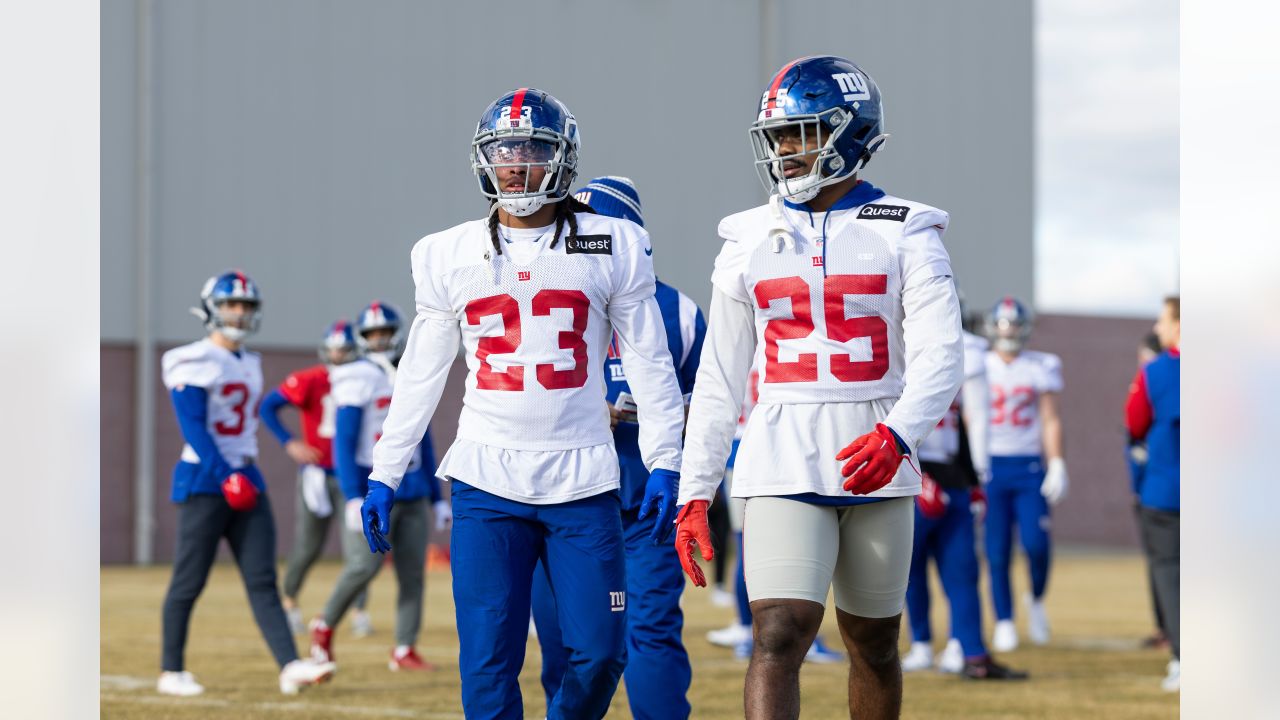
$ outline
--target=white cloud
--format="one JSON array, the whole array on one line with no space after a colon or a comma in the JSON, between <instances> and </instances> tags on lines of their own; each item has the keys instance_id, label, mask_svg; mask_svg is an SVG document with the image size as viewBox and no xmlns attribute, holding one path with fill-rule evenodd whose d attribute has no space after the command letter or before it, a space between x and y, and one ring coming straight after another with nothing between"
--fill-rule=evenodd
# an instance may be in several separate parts
<instances>
[{"instance_id":1,"label":"white cloud","mask_svg":"<svg viewBox=\"0 0 1280 720\"><path fill-rule=\"evenodd\" d=\"M1036 305L1045 311L1149 315L1161 296L1178 290L1178 4L1160 0L1040 0L1037 7L1037 156Z\"/></svg>"}]
</instances>

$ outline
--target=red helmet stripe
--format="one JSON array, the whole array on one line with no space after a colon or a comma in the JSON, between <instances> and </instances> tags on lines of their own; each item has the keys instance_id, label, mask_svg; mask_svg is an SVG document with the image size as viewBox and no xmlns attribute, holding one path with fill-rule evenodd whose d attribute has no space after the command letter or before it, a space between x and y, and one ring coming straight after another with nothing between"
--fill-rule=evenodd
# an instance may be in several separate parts
<instances>
[{"instance_id":1,"label":"red helmet stripe","mask_svg":"<svg viewBox=\"0 0 1280 720\"><path fill-rule=\"evenodd\" d=\"M770 85L768 97L767 109L775 109L777 94L783 80L792 67L805 58L798 58L785 65L777 74Z\"/></svg>"},{"instance_id":2,"label":"red helmet stripe","mask_svg":"<svg viewBox=\"0 0 1280 720\"><path fill-rule=\"evenodd\" d=\"M524 99L528 88L519 88L516 92L511 105L509 120L513 123L520 121Z\"/></svg>"}]
</instances>

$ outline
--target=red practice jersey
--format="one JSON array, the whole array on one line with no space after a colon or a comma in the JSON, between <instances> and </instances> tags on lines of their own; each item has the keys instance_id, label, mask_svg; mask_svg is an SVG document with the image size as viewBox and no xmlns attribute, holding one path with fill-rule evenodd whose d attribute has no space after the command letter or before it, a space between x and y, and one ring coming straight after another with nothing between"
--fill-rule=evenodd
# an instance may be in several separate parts
<instances>
[{"instance_id":1,"label":"red practice jersey","mask_svg":"<svg viewBox=\"0 0 1280 720\"><path fill-rule=\"evenodd\" d=\"M321 451L320 465L327 468L333 468L332 446L335 424L335 408L330 398L330 380L327 366L322 363L291 373L279 387L279 391L284 398L300 410L303 439L309 445Z\"/></svg>"}]
</instances>

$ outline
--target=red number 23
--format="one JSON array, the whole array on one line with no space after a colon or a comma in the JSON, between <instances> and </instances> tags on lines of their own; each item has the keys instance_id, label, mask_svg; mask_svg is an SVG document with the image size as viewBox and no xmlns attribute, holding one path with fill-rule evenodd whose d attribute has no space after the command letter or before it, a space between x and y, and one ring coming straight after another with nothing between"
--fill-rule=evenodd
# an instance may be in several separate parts
<instances>
[{"instance_id":1,"label":"red number 23","mask_svg":"<svg viewBox=\"0 0 1280 720\"><path fill-rule=\"evenodd\" d=\"M488 361L488 355L514 353L522 342L521 319L518 302L509 295L503 294L472 300L465 308L466 320L469 325L478 325L483 317L501 316L504 334L483 337L478 341L476 353L480 366L476 376L478 389L516 391L524 390L524 366L512 365L500 373ZM553 309L567 309L572 311L572 327L558 333L558 347L572 351L574 366L560 371L551 363L538 364L535 369L538 382L547 389L570 389L585 386L588 374L587 346L583 338L587 326L590 301L584 293L578 290L543 289L532 298L532 315L537 316L550 316Z\"/></svg>"}]
</instances>

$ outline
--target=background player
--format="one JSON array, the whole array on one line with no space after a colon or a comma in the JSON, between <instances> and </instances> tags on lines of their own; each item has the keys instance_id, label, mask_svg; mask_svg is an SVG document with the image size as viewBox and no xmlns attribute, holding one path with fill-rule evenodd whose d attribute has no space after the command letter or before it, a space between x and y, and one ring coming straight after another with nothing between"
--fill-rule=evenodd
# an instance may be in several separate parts
<instances>
[{"instance_id":1,"label":"background player","mask_svg":"<svg viewBox=\"0 0 1280 720\"><path fill-rule=\"evenodd\" d=\"M986 445L989 399L985 365L988 342L966 331L963 336L965 377L961 391L938 425L917 448L922 472L922 492L916 499L915 536L906 601L913 644L901 664L906 672L928 669L933 663L929 609L928 560L935 559L950 608L951 634L946 649L938 661L938 670L974 679L1023 679L1028 676L995 662L987 652L982 636L979 573L974 526L975 507L986 508L981 483L987 479L988 457Z\"/></svg>"},{"instance_id":2,"label":"background player","mask_svg":"<svg viewBox=\"0 0 1280 720\"><path fill-rule=\"evenodd\" d=\"M746 678L745 703L747 717L799 717L799 668L822 620L828 593L834 584L838 623L850 658L849 711L859 717L898 717L903 681L896 647L912 546L913 496L920 490L917 471L898 466L941 419L963 380L960 315L949 259L940 239L949 217L942 210L891 196L856 176L884 140L879 89L861 69L841 57L819 56L795 60L777 73L765 91L751 134L758 168L772 195L769 204L722 219L718 232L725 241L715 266L710 324L690 412L677 541L685 569L697 585L706 582L692 557L695 542L709 558L705 506L723 474L753 357L760 370L760 395L736 454L733 495L747 498L744 530L746 578L754 624L754 648Z\"/></svg>"},{"instance_id":3,"label":"background player","mask_svg":"<svg viewBox=\"0 0 1280 720\"><path fill-rule=\"evenodd\" d=\"M401 316L394 306L374 301L358 315L355 335L362 354L358 360L335 368L331 374L333 403L337 406L334 455L344 500L343 569L321 617L312 623L312 655L318 659L333 660L332 632L352 604L367 588L382 566L382 556L368 553L359 512L367 489L373 445L380 433L391 399L401 337ZM388 665L391 670L431 670L435 667L420 658L415 650L422 619L428 522L427 499L435 503L437 529L443 529L453 518L447 503L440 500L440 491L434 475L435 461L428 431L423 431L404 480L395 494L388 533L398 547L392 557L398 585L395 642Z\"/></svg>"},{"instance_id":4,"label":"background player","mask_svg":"<svg viewBox=\"0 0 1280 720\"><path fill-rule=\"evenodd\" d=\"M607 398L614 421L613 437L620 464L622 526L626 545L627 625L627 663L624 672L628 700L635 719L688 718L691 710L686 696L691 678L690 660L682 642L683 615L679 606L684 583L674 546L669 541L674 524L666 523L658 543L654 541L654 514L646 511L645 492L649 477L640 450L636 408L621 357L620 340L614 335L603 364ZM658 280L655 295L665 328L666 339L684 399L690 398L705 333L705 321L698 306L684 294ZM569 657L562 642L555 598L542 568L534 574L532 604L543 660L542 681L549 705L562 683ZM631 179L607 175L590 181L574 196L598 214L623 219L644 227L640 198ZM674 484L663 490L675 497Z\"/></svg>"},{"instance_id":5,"label":"background player","mask_svg":"<svg viewBox=\"0 0 1280 720\"><path fill-rule=\"evenodd\" d=\"M320 363L292 373L261 402L261 416L263 423L282 445L286 452L299 466L294 547L288 561L283 587L283 603L292 631L298 635L306 630L297 601L305 577L321 553L335 508L343 505L343 496L333 467L332 448L336 409L331 401L329 376L331 368L353 361L359 355L351 323L339 319L327 328L319 349ZM355 600L357 611L353 618L353 633L364 637L372 631L371 621L365 609L368 594L367 590ZM280 419L280 409L290 404L299 410L302 439L294 438Z\"/></svg>"},{"instance_id":6,"label":"background player","mask_svg":"<svg viewBox=\"0 0 1280 720\"><path fill-rule=\"evenodd\" d=\"M258 329L262 301L256 284L238 270L211 277L201 289L201 307L194 310L209 331L207 338L167 351L162 358L163 381L170 394L184 441L181 458L174 470L171 498L178 506L177 544L172 576L163 607L163 642L162 671L156 689L163 694L185 696L199 695L204 689L186 668L184 655L191 612L206 582L221 539L226 537L240 571L255 619L279 667L279 689L285 694L296 694L302 687L326 681L334 672L333 664L299 660L276 586L276 532L264 480L257 467L256 410L263 384L260 356L241 347L244 339Z\"/></svg>"},{"instance_id":7,"label":"background player","mask_svg":"<svg viewBox=\"0 0 1280 720\"><path fill-rule=\"evenodd\" d=\"M625 661L626 596L617 458L604 402L603 369L611 328L616 331L629 385L638 405L638 443L650 476L645 495L657 504L654 532L660 535L675 513L669 490L679 470L684 409L657 303L648 234L636 224L580 211L590 209L569 197L579 149L577 122L562 103L547 93L524 87L499 98L484 111L473 139L473 166L483 194L492 201L489 216L423 238L410 254L418 309L381 439L375 449L375 465L363 511L370 548L384 549L389 496L399 484L412 449L435 410L460 340L464 343L469 373L456 439L441 463L440 476L451 480L455 515L451 553L464 713L469 717L524 717L518 680L527 641L531 576L540 560L555 595L564 643L570 654L567 672L547 711L550 718L599 719L607 710Z\"/></svg>"},{"instance_id":8,"label":"background player","mask_svg":"<svg viewBox=\"0 0 1280 720\"><path fill-rule=\"evenodd\" d=\"M1010 575L1013 530L1015 525L1030 566L1031 592L1028 602L1028 631L1034 644L1048 643L1051 630L1043 603L1050 569L1050 507L1064 499L1069 482L1063 457L1063 434L1058 409L1058 395L1062 390L1061 360L1053 354L1023 349L1034 324L1028 308L1012 297L1004 297L988 313L986 327L994 347L986 354L986 367L991 396L990 432L991 478L986 490L988 500L985 539L993 603L997 619L992 642L995 651L1004 652L1017 648L1018 636L1014 622Z\"/></svg>"}]
</instances>

